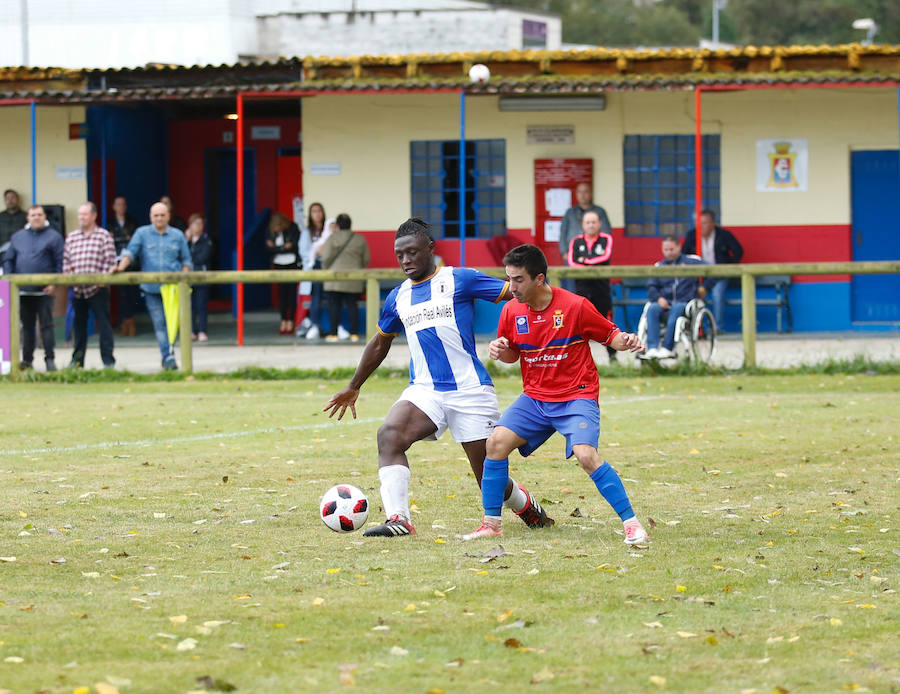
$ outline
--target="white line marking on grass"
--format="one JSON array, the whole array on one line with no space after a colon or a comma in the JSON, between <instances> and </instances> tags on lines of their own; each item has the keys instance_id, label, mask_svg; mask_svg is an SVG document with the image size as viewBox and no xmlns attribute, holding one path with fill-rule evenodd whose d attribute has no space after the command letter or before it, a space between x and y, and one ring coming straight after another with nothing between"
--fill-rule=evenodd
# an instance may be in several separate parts
<instances>
[{"instance_id":1,"label":"white line marking on grass","mask_svg":"<svg viewBox=\"0 0 900 694\"><path fill-rule=\"evenodd\" d=\"M184 443L210 440L234 438L263 434L302 430L331 428L339 424L336 420L317 424L309 424L267 428L232 432L227 432L161 439L144 439L133 441L102 442L89 444L81 444L65 447L53 447L13 450L0 450L0 456L27 455L43 453L50 453L73 452L94 449L125 448L134 446L145 447L154 445ZM345 426L349 424L367 424L382 421L382 418L353 419L340 423Z\"/></svg>"}]
</instances>

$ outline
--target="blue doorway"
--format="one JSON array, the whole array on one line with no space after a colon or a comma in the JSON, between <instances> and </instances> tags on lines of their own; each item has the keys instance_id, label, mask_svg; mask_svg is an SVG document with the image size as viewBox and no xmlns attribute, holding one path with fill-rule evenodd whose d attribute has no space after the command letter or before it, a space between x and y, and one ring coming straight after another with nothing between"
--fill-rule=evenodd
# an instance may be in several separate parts
<instances>
[{"instance_id":1,"label":"blue doorway","mask_svg":"<svg viewBox=\"0 0 900 694\"><path fill-rule=\"evenodd\" d=\"M853 261L900 260L900 154L897 150L853 151L851 155L852 215L851 249ZM900 324L900 275L860 275L852 277L851 290L851 318L855 324Z\"/></svg>"}]
</instances>

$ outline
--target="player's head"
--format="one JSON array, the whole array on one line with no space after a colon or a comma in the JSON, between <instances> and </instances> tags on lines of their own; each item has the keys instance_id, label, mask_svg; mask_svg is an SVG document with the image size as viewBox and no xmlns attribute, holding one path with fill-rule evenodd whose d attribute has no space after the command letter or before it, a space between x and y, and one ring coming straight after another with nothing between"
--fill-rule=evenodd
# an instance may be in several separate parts
<instances>
[{"instance_id":1,"label":"player's head","mask_svg":"<svg viewBox=\"0 0 900 694\"><path fill-rule=\"evenodd\" d=\"M546 275L548 267L546 257L538 247L530 244L523 244L512 249L504 256L503 261L510 284L510 290L518 301L525 303L531 303L546 286Z\"/></svg>"},{"instance_id":2,"label":"player's head","mask_svg":"<svg viewBox=\"0 0 900 694\"><path fill-rule=\"evenodd\" d=\"M663 236L662 245L662 252L665 259L670 262L676 261L681 253L681 242L676 236L672 235Z\"/></svg>"},{"instance_id":3,"label":"player's head","mask_svg":"<svg viewBox=\"0 0 900 694\"><path fill-rule=\"evenodd\" d=\"M434 242L429 232L430 226L423 220L419 218L410 218L400 225L395 235L394 250L399 264L409 278L414 281L421 281L435 272Z\"/></svg>"}]
</instances>

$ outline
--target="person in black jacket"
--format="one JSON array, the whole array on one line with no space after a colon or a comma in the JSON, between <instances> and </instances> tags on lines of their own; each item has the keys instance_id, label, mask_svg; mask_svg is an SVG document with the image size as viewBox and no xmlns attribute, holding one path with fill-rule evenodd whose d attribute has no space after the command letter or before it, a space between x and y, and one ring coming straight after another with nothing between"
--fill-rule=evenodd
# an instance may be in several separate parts
<instances>
[{"instance_id":1,"label":"person in black jacket","mask_svg":"<svg viewBox=\"0 0 900 694\"><path fill-rule=\"evenodd\" d=\"M29 274L62 273L64 242L60 233L51 228L42 205L34 205L27 211L27 225L13 235L3 258L3 274ZM39 321L47 371L56 371L55 358L55 340L53 316L55 286L19 286L20 308L20 318L22 325L22 370L31 368L36 344L35 321Z\"/></svg>"},{"instance_id":2,"label":"person in black jacket","mask_svg":"<svg viewBox=\"0 0 900 694\"><path fill-rule=\"evenodd\" d=\"M707 264L737 264L742 260L743 248L734 235L729 231L716 224L715 213L709 209L704 209L701 214L701 256ZM729 279L725 277L711 278L704 278L704 286L711 301L717 329L721 331L723 326L725 294ZM694 228L687 233L683 247L687 253L696 253L696 233Z\"/></svg>"},{"instance_id":3,"label":"person in black jacket","mask_svg":"<svg viewBox=\"0 0 900 694\"><path fill-rule=\"evenodd\" d=\"M205 230L205 220L201 214L192 214L189 219L185 235L191 254L194 271L206 271L210 269L210 265L212 253L212 242ZM191 301L192 319L192 339L201 342L207 342L208 303L211 285L205 284L192 285Z\"/></svg>"},{"instance_id":4,"label":"person in black jacket","mask_svg":"<svg viewBox=\"0 0 900 694\"><path fill-rule=\"evenodd\" d=\"M112 205L112 214L107 221L108 231L113 235L117 259L120 259L132 236L137 227L136 221L127 211L127 199L122 195L117 195L114 199ZM139 289L138 285L118 285L113 288L117 296L118 306L118 319L120 334L124 336L135 336L137 332L134 316L138 309Z\"/></svg>"},{"instance_id":5,"label":"person in black jacket","mask_svg":"<svg viewBox=\"0 0 900 694\"><path fill-rule=\"evenodd\" d=\"M276 270L284 270L302 268L299 251L300 230L296 223L290 221L287 216L279 212L274 212L271 217L266 238L266 247L272 259L272 268ZM280 334L293 334L297 297L297 282L291 283L279 283L278 288L280 313L281 317Z\"/></svg>"}]
</instances>

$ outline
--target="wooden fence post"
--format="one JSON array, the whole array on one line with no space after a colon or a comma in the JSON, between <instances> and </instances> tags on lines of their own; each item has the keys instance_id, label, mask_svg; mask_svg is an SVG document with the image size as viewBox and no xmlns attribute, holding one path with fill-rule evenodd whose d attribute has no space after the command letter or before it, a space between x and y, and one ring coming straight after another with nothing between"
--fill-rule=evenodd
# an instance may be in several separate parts
<instances>
[{"instance_id":1,"label":"wooden fence post","mask_svg":"<svg viewBox=\"0 0 900 694\"><path fill-rule=\"evenodd\" d=\"M10 327L9 325L10 347L10 377L16 377L20 372L19 364L20 362L20 333L19 329L20 313L19 285L10 279L9 311Z\"/></svg>"},{"instance_id":2,"label":"wooden fence post","mask_svg":"<svg viewBox=\"0 0 900 694\"><path fill-rule=\"evenodd\" d=\"M755 276L745 271L741 276L742 308L742 327L744 354L744 366L751 368L756 367L756 311Z\"/></svg>"},{"instance_id":3,"label":"wooden fence post","mask_svg":"<svg viewBox=\"0 0 900 694\"><path fill-rule=\"evenodd\" d=\"M192 359L192 342L191 287L187 281L178 281L178 288L179 312L179 334L181 358L181 368L184 373L191 374L193 370Z\"/></svg>"}]
</instances>

